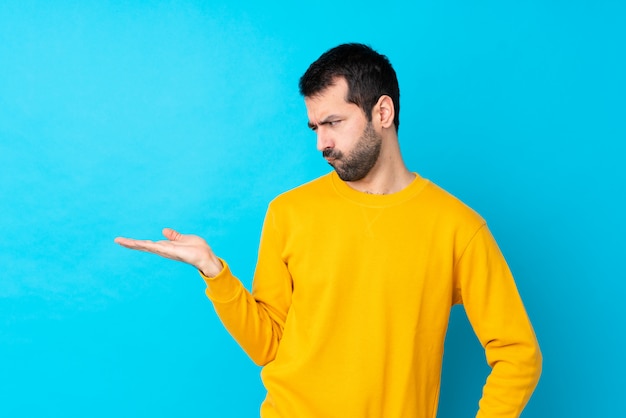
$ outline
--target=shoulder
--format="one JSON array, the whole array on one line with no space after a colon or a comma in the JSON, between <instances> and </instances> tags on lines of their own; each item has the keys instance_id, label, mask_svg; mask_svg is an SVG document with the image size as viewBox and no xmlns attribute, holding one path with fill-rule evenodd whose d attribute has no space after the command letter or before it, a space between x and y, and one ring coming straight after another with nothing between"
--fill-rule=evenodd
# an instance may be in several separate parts
<instances>
[{"instance_id":1,"label":"shoulder","mask_svg":"<svg viewBox=\"0 0 626 418\"><path fill-rule=\"evenodd\" d=\"M329 173L282 193L275 197L270 203L270 208L277 208L293 206L306 205L319 201L324 196L328 196L332 189L332 182Z\"/></svg>"},{"instance_id":2,"label":"shoulder","mask_svg":"<svg viewBox=\"0 0 626 418\"><path fill-rule=\"evenodd\" d=\"M423 204L427 206L433 218L444 222L459 223L466 225L473 229L478 229L487 223L481 215L454 195L430 180L420 195Z\"/></svg>"}]
</instances>

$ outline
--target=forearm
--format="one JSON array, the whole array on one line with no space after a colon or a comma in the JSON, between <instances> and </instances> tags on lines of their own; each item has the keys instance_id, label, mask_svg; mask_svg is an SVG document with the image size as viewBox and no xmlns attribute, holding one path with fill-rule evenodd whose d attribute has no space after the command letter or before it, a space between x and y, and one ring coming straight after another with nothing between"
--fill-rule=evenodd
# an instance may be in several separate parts
<instances>
[{"instance_id":1,"label":"forearm","mask_svg":"<svg viewBox=\"0 0 626 418\"><path fill-rule=\"evenodd\" d=\"M222 259L223 269L213 277L208 277L200 271L201 275L207 284L206 295L212 302L217 314L227 330L256 364L264 365L274 358L282 332L283 324L280 316L273 312L271 308L256 300L253 296L243 285L240 280L233 276L227 264Z\"/></svg>"},{"instance_id":2,"label":"forearm","mask_svg":"<svg viewBox=\"0 0 626 418\"><path fill-rule=\"evenodd\" d=\"M489 363L492 368L483 390L483 395L479 403L479 411L476 418L514 418L519 417L530 398L538 382L542 368L542 356L537 342L533 334L529 334L521 342L509 343L502 341L492 341L487 344L486 350Z\"/></svg>"}]
</instances>

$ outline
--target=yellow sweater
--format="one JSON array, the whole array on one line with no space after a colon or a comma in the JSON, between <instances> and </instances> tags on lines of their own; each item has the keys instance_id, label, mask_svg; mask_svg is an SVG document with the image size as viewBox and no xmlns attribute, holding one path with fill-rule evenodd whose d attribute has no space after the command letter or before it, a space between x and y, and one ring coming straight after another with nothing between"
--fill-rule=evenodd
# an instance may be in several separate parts
<instances>
[{"instance_id":1,"label":"yellow sweater","mask_svg":"<svg viewBox=\"0 0 626 418\"><path fill-rule=\"evenodd\" d=\"M451 195L419 176L404 191L389 195L372 195L354 191L333 172L277 197L269 206L264 224L252 292L248 292L227 267L215 278L206 278L206 292L227 329L255 362L263 366L262 378L268 394L260 409L262 418L436 418L444 342L451 306L462 302L492 369L485 385L477 417L519 417L538 380L541 368L541 353L508 267L482 218Z\"/></svg>"}]
</instances>

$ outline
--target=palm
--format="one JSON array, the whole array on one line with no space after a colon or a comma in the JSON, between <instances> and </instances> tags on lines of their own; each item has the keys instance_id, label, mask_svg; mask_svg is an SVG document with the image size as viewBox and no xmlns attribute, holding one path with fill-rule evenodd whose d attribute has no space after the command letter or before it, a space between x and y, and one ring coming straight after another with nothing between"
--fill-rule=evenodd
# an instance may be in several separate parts
<instances>
[{"instance_id":1,"label":"palm","mask_svg":"<svg viewBox=\"0 0 626 418\"><path fill-rule=\"evenodd\" d=\"M115 239L116 243L127 248L148 252L167 258L191 264L197 268L206 272L203 268L207 266L207 262L212 259L216 259L211 249L205 240L198 236L181 234L174 230L169 228L164 228L163 235L168 239L159 241L141 240L119 237Z\"/></svg>"}]
</instances>

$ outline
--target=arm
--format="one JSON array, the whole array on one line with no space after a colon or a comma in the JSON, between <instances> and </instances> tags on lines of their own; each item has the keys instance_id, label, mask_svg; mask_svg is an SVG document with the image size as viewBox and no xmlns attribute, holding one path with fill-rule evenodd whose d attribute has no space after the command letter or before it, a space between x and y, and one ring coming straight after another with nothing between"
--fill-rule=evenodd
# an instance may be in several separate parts
<instances>
[{"instance_id":1,"label":"arm","mask_svg":"<svg viewBox=\"0 0 626 418\"><path fill-rule=\"evenodd\" d=\"M483 395L479 403L477 418L506 417L519 417L536 386L541 372L542 359L540 349L510 271L495 241L485 225L474 235L455 267L455 273L461 296L467 315L477 336L485 350L487 361L492 370L483 389Z\"/></svg>"},{"instance_id":2,"label":"arm","mask_svg":"<svg viewBox=\"0 0 626 418\"><path fill-rule=\"evenodd\" d=\"M213 304L218 316L229 332L256 364L263 365L273 360L281 337L284 323L291 299L291 279L277 249L275 228L269 212L264 226L253 290L254 297L231 272L228 265L216 256L204 239L193 235L184 235L167 228L162 231L167 240L159 241L140 240L118 237L115 242L127 248L153 253L163 257L187 263L197 268L207 285L206 294Z\"/></svg>"},{"instance_id":3,"label":"arm","mask_svg":"<svg viewBox=\"0 0 626 418\"><path fill-rule=\"evenodd\" d=\"M264 221L257 263L252 288L252 292L248 292L238 280L233 280L228 269L215 278L204 277L207 284L206 294L212 302L222 322L231 334L256 364L263 366L274 359L282 336L287 314L291 304L292 280L282 253L283 239L275 223L274 215L270 206Z\"/></svg>"}]
</instances>

